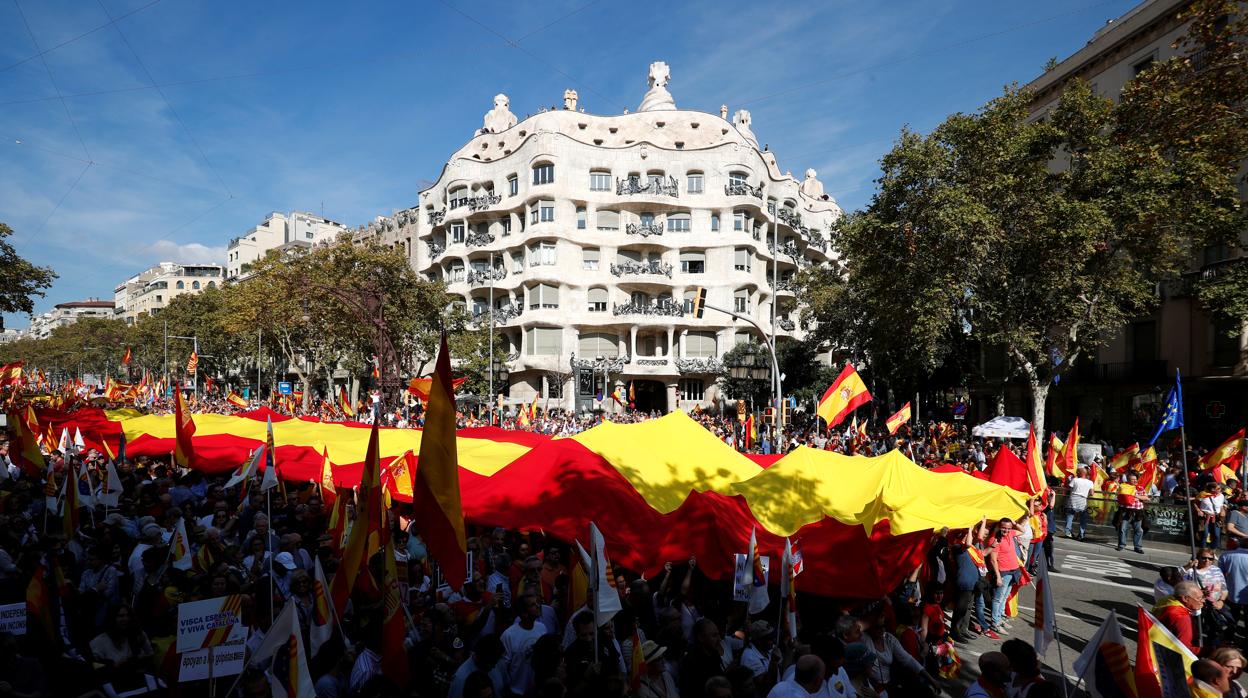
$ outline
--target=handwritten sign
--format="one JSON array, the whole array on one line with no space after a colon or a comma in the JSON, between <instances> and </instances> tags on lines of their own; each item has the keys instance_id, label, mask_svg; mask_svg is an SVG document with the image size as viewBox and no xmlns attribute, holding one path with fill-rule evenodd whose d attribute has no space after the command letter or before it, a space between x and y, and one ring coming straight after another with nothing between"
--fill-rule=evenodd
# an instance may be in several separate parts
<instances>
[{"instance_id":1,"label":"handwritten sign","mask_svg":"<svg viewBox=\"0 0 1248 698\"><path fill-rule=\"evenodd\" d=\"M183 653L180 658L179 681L183 682L237 675L243 672L246 652L245 641L240 641L223 644L212 648Z\"/></svg>"},{"instance_id":2,"label":"handwritten sign","mask_svg":"<svg viewBox=\"0 0 1248 698\"><path fill-rule=\"evenodd\" d=\"M24 602L14 604L0 605L0 632L6 632L16 636L26 634L27 608Z\"/></svg>"},{"instance_id":3,"label":"handwritten sign","mask_svg":"<svg viewBox=\"0 0 1248 698\"><path fill-rule=\"evenodd\" d=\"M746 602L750 600L753 588L753 572L749 567L748 554L739 553L735 555L733 590L733 600L739 602ZM769 556L760 555L758 559L763 572L764 584L769 579Z\"/></svg>"},{"instance_id":4,"label":"handwritten sign","mask_svg":"<svg viewBox=\"0 0 1248 698\"><path fill-rule=\"evenodd\" d=\"M177 650L181 654L245 639L247 630L241 620L242 595L231 595L202 601L182 603L178 607Z\"/></svg>"}]
</instances>

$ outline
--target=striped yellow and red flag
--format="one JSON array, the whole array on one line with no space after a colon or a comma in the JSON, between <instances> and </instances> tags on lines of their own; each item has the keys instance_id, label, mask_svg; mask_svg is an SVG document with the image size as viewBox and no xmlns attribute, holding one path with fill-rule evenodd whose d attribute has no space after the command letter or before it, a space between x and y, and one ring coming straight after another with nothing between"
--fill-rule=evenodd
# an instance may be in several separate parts
<instances>
[{"instance_id":1,"label":"striped yellow and red flag","mask_svg":"<svg viewBox=\"0 0 1248 698\"><path fill-rule=\"evenodd\" d=\"M378 355L373 357L372 377L375 379L380 379L381 375L380 362Z\"/></svg>"},{"instance_id":2,"label":"striped yellow and red flag","mask_svg":"<svg viewBox=\"0 0 1248 698\"><path fill-rule=\"evenodd\" d=\"M190 468L194 460L193 441L193 436L196 430L195 424L189 409L186 404L182 391L175 389L175 449L174 454L175 462L183 467Z\"/></svg>"},{"instance_id":3,"label":"striped yellow and red flag","mask_svg":"<svg viewBox=\"0 0 1248 698\"><path fill-rule=\"evenodd\" d=\"M237 408L244 409L249 408L249 402L232 390L226 397L226 401L231 405Z\"/></svg>"},{"instance_id":4,"label":"striped yellow and red flag","mask_svg":"<svg viewBox=\"0 0 1248 698\"><path fill-rule=\"evenodd\" d=\"M79 528L80 514L79 509L81 505L79 494L78 480L73 467L67 461L63 489L61 507L61 512L63 527L63 535L72 538Z\"/></svg>"},{"instance_id":5,"label":"striped yellow and red flag","mask_svg":"<svg viewBox=\"0 0 1248 698\"><path fill-rule=\"evenodd\" d=\"M20 384L23 374L23 369L24 361L19 360L0 366L0 387L5 387Z\"/></svg>"},{"instance_id":6,"label":"striped yellow and red flag","mask_svg":"<svg viewBox=\"0 0 1248 698\"><path fill-rule=\"evenodd\" d=\"M46 567L40 563L36 568L27 586L26 593L26 608L28 616L36 620L37 625L44 635L44 639L54 645L59 644L58 624L53 611L52 596L48 581L48 573Z\"/></svg>"},{"instance_id":7,"label":"striped yellow and red flag","mask_svg":"<svg viewBox=\"0 0 1248 698\"><path fill-rule=\"evenodd\" d=\"M348 397L344 386L339 386L338 398L339 408L345 417L355 417L355 412Z\"/></svg>"},{"instance_id":8,"label":"striped yellow and red flag","mask_svg":"<svg viewBox=\"0 0 1248 698\"><path fill-rule=\"evenodd\" d=\"M323 457L320 482L320 490L323 499L327 494L331 497L336 497L337 493L333 478L333 473L332 464L329 458L327 448L323 446Z\"/></svg>"},{"instance_id":9,"label":"striped yellow and red flag","mask_svg":"<svg viewBox=\"0 0 1248 698\"><path fill-rule=\"evenodd\" d=\"M1026 467L1027 481L1030 495L1038 495L1048 488L1044 466L1041 460L1040 449L1033 426L1030 430L1024 461Z\"/></svg>"},{"instance_id":10,"label":"striped yellow and red flag","mask_svg":"<svg viewBox=\"0 0 1248 698\"><path fill-rule=\"evenodd\" d=\"M121 360L121 364L127 366L131 363L132 359L132 354L131 347L127 346L126 347Z\"/></svg>"},{"instance_id":11,"label":"striped yellow and red flag","mask_svg":"<svg viewBox=\"0 0 1248 698\"><path fill-rule=\"evenodd\" d=\"M820 399L816 411L817 415L824 419L829 429L841 423L853 410L872 399L867 387L851 363L847 363L841 373Z\"/></svg>"},{"instance_id":12,"label":"striped yellow and red flag","mask_svg":"<svg viewBox=\"0 0 1248 698\"><path fill-rule=\"evenodd\" d=\"M911 403L907 402L902 408L886 420L886 426L890 435L894 435L901 426L910 420L912 415L911 410Z\"/></svg>"},{"instance_id":13,"label":"striped yellow and red flag","mask_svg":"<svg viewBox=\"0 0 1248 698\"><path fill-rule=\"evenodd\" d=\"M331 583L331 594L335 608L340 616L345 613L347 601L357 586L369 591L376 591L377 585L366 563L381 547L381 521L384 514L383 508L378 425L373 423L371 430L359 488L360 500L357 505L357 514L348 539L343 547L340 565Z\"/></svg>"},{"instance_id":14,"label":"striped yellow and red flag","mask_svg":"<svg viewBox=\"0 0 1248 698\"><path fill-rule=\"evenodd\" d=\"M407 389L410 394L424 401L428 400L430 388L433 380L430 376L425 378L411 378ZM452 384L456 392L466 380L466 377L454 378Z\"/></svg>"},{"instance_id":15,"label":"striped yellow and red flag","mask_svg":"<svg viewBox=\"0 0 1248 698\"><path fill-rule=\"evenodd\" d=\"M406 690L410 679L409 670L409 663L404 641L408 631L406 614L404 610L399 576L396 565L394 547L389 534L389 526L382 526L383 582L382 607L383 611L382 630L382 649L381 666L383 674L402 690Z\"/></svg>"},{"instance_id":16,"label":"striped yellow and red flag","mask_svg":"<svg viewBox=\"0 0 1248 698\"><path fill-rule=\"evenodd\" d=\"M344 544L344 537L348 518L347 507L352 500L351 491L347 490L344 494L335 497L327 527L331 540L331 544L335 555L341 555Z\"/></svg>"},{"instance_id":17,"label":"striped yellow and red flag","mask_svg":"<svg viewBox=\"0 0 1248 698\"><path fill-rule=\"evenodd\" d=\"M1078 464L1078 446L1080 441L1078 417L1076 417L1067 439L1063 447L1058 461L1058 465L1064 474L1071 475L1075 475Z\"/></svg>"},{"instance_id":18,"label":"striped yellow and red flag","mask_svg":"<svg viewBox=\"0 0 1248 698\"><path fill-rule=\"evenodd\" d=\"M1230 465L1233 471L1239 467L1243 459L1243 447L1245 436L1245 430L1241 429L1232 435L1218 446L1200 458L1198 464L1199 470L1212 470L1221 465Z\"/></svg>"},{"instance_id":19,"label":"striped yellow and red flag","mask_svg":"<svg viewBox=\"0 0 1248 698\"><path fill-rule=\"evenodd\" d=\"M1140 456L1137 467L1139 473L1138 488L1145 492L1149 491L1154 485L1160 486L1158 467L1158 456L1155 447L1149 445Z\"/></svg>"},{"instance_id":20,"label":"striped yellow and red flag","mask_svg":"<svg viewBox=\"0 0 1248 698\"><path fill-rule=\"evenodd\" d=\"M1137 460L1139 456L1139 446L1138 442L1116 454L1113 457L1109 462L1107 468L1115 477L1124 474L1133 461Z\"/></svg>"},{"instance_id":21,"label":"striped yellow and red flag","mask_svg":"<svg viewBox=\"0 0 1248 698\"><path fill-rule=\"evenodd\" d=\"M191 375L195 375L197 372L199 361L198 355L196 351L192 351L187 363L186 372Z\"/></svg>"},{"instance_id":22,"label":"striped yellow and red flag","mask_svg":"<svg viewBox=\"0 0 1248 698\"><path fill-rule=\"evenodd\" d=\"M39 477L48 467L39 445L41 431L33 407L27 404L27 408L19 413L10 413L8 418L13 440L9 450L10 460L29 476Z\"/></svg>"},{"instance_id":23,"label":"striped yellow and red flag","mask_svg":"<svg viewBox=\"0 0 1248 698\"><path fill-rule=\"evenodd\" d=\"M452 383L449 348L443 332L428 402L413 493L414 529L428 545L430 555L437 561L452 589L461 589L465 579L467 563L465 531L460 492L456 436L456 410Z\"/></svg>"},{"instance_id":24,"label":"striped yellow and red flag","mask_svg":"<svg viewBox=\"0 0 1248 698\"><path fill-rule=\"evenodd\" d=\"M1063 441L1055 434L1050 436L1046 457L1045 468L1048 475L1059 479L1064 479L1066 475L1062 469L1059 462L1061 452L1063 448Z\"/></svg>"},{"instance_id":25,"label":"striped yellow and red flag","mask_svg":"<svg viewBox=\"0 0 1248 698\"><path fill-rule=\"evenodd\" d=\"M635 628L631 639L632 645L628 678L628 684L630 693L636 693L640 688L642 677L647 673L647 667L639 631Z\"/></svg>"}]
</instances>

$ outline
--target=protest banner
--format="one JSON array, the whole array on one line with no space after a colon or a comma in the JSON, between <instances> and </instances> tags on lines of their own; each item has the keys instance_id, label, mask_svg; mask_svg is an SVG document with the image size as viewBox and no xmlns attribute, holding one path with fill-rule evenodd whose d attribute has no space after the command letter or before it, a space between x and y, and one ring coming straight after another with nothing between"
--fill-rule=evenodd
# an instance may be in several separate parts
<instances>
[{"instance_id":1,"label":"protest banner","mask_svg":"<svg viewBox=\"0 0 1248 698\"><path fill-rule=\"evenodd\" d=\"M210 648L183 653L180 658L178 680L182 682L202 680L240 674L244 670L246 650L244 639Z\"/></svg>"},{"instance_id":2,"label":"protest banner","mask_svg":"<svg viewBox=\"0 0 1248 698\"><path fill-rule=\"evenodd\" d=\"M753 575L749 567L748 554L738 552L735 556L735 568L733 580L733 601L748 602L751 597L753 586ZM764 581L769 580L769 556L760 555L758 559L763 572Z\"/></svg>"},{"instance_id":3,"label":"protest banner","mask_svg":"<svg viewBox=\"0 0 1248 698\"><path fill-rule=\"evenodd\" d=\"M0 605L0 632L6 632L16 636L22 635L26 634L27 606L25 602L13 603L15 604Z\"/></svg>"},{"instance_id":4,"label":"protest banner","mask_svg":"<svg viewBox=\"0 0 1248 698\"><path fill-rule=\"evenodd\" d=\"M247 631L241 620L242 595L230 595L201 601L183 603L178 606L177 651L183 653L207 648L239 640L245 640Z\"/></svg>"}]
</instances>

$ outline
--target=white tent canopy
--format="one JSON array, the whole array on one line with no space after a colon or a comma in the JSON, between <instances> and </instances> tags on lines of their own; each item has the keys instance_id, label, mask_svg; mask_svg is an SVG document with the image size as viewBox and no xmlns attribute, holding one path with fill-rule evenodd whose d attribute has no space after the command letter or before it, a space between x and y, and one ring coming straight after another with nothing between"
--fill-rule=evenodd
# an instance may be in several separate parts
<instances>
[{"instance_id":1,"label":"white tent canopy","mask_svg":"<svg viewBox=\"0 0 1248 698\"><path fill-rule=\"evenodd\" d=\"M1012 438L1025 439L1029 437L1030 431L1030 424L1022 418L1009 416L999 416L973 428L972 435L976 437L993 438Z\"/></svg>"}]
</instances>

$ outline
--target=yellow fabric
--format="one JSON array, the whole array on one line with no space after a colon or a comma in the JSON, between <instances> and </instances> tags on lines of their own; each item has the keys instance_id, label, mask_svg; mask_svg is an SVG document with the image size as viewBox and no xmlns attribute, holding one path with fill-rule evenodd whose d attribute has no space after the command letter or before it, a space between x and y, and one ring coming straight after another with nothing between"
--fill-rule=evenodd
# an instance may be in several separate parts
<instances>
[{"instance_id":1,"label":"yellow fabric","mask_svg":"<svg viewBox=\"0 0 1248 698\"><path fill-rule=\"evenodd\" d=\"M341 464L363 462L368 442L366 429L333 423L322 423L291 419L273 423L274 441L277 446L292 445L310 446L327 452L332 463ZM477 474L489 476L529 451L530 447L519 444L485 439L458 438L459 465ZM262 442L266 439L266 422L220 414L195 414L196 438L226 434ZM107 411L108 418L120 422L129 442L144 434L158 438L174 438L174 423L172 415L141 415L133 410ZM380 454L383 459L398 456L409 450L419 454L422 431L407 429L380 429Z\"/></svg>"},{"instance_id":2,"label":"yellow fabric","mask_svg":"<svg viewBox=\"0 0 1248 698\"><path fill-rule=\"evenodd\" d=\"M749 480L735 484L729 493L744 495L759 522L775 535L790 536L802 526L819 521L825 515L847 524L857 523L869 531L881 520L889 520L893 535L945 527L958 528L974 526L986 515L990 520L1019 517L1024 513L1027 495L986 481L952 474L934 473L918 466L897 450L876 457L848 456L801 446Z\"/></svg>"},{"instance_id":3,"label":"yellow fabric","mask_svg":"<svg viewBox=\"0 0 1248 698\"><path fill-rule=\"evenodd\" d=\"M762 468L724 443L682 411L676 411L661 418L627 425L606 422L571 438L602 457L623 475L653 508L666 515L681 505L690 491L730 493L731 485L757 475Z\"/></svg>"},{"instance_id":4,"label":"yellow fabric","mask_svg":"<svg viewBox=\"0 0 1248 698\"><path fill-rule=\"evenodd\" d=\"M862 394L867 392L867 388L857 371L851 369L841 382L832 386L825 394L817 405L816 414L831 425L834 418L849 406L852 400Z\"/></svg>"}]
</instances>

